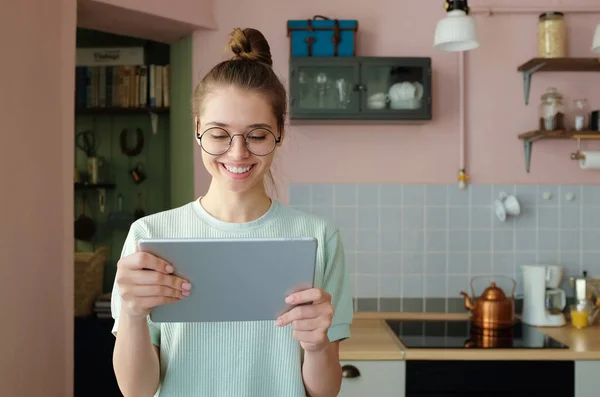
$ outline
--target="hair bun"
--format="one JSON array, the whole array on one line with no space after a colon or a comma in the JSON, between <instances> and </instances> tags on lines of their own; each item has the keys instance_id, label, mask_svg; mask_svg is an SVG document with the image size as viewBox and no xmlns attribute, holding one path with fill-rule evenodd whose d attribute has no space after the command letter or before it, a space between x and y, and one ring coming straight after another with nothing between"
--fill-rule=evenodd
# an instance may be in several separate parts
<instances>
[{"instance_id":1,"label":"hair bun","mask_svg":"<svg viewBox=\"0 0 600 397\"><path fill-rule=\"evenodd\" d=\"M270 47L266 39L262 33L256 29L250 28L243 29L235 28L230 35L228 46L234 55L231 60L248 60L261 62L271 66L273 64L271 56Z\"/></svg>"}]
</instances>

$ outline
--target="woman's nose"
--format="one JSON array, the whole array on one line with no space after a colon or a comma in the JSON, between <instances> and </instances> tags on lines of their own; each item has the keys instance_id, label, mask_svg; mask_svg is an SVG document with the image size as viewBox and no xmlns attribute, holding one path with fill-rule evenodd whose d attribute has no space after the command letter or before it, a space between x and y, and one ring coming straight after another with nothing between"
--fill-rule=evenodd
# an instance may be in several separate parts
<instances>
[{"instance_id":1,"label":"woman's nose","mask_svg":"<svg viewBox=\"0 0 600 397\"><path fill-rule=\"evenodd\" d=\"M237 135L232 138L231 146L228 152L231 157L238 158L244 158L249 156L249 152L245 144L245 137L241 135Z\"/></svg>"}]
</instances>

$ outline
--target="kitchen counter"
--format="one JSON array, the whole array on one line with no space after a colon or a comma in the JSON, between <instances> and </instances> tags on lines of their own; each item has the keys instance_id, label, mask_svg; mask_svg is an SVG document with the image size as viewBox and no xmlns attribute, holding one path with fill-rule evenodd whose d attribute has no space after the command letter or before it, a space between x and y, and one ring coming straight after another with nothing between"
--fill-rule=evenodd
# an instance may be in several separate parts
<instances>
[{"instance_id":1,"label":"kitchen counter","mask_svg":"<svg viewBox=\"0 0 600 397\"><path fill-rule=\"evenodd\" d=\"M386 324L384 319L443 320L463 320L468 318L468 314L442 313L395 313L373 312L361 312L355 313L351 329L351 338L340 344L340 357L341 361L352 360L372 360L376 361L393 360L466 360L474 359L479 360L600 360L600 326L594 326L579 330L569 324L563 327L543 327L537 328L543 333L567 345L569 349L438 349L432 348L422 349L405 347Z\"/></svg>"}]
</instances>

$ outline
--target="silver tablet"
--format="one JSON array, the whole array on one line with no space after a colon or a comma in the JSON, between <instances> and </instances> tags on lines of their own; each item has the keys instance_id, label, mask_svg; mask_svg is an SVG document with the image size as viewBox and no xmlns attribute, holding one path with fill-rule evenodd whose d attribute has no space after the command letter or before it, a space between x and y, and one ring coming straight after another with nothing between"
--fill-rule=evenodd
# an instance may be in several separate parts
<instances>
[{"instance_id":1,"label":"silver tablet","mask_svg":"<svg viewBox=\"0 0 600 397\"><path fill-rule=\"evenodd\" d=\"M254 238L252 239L147 239L139 241L139 249L159 257L172 264L175 269L174 273L190 281L192 285L191 295L179 301L154 308L150 316L153 322L195 322L275 320L279 315L293 307L285 303L284 298L292 292L313 288L317 243L316 238Z\"/></svg>"}]
</instances>

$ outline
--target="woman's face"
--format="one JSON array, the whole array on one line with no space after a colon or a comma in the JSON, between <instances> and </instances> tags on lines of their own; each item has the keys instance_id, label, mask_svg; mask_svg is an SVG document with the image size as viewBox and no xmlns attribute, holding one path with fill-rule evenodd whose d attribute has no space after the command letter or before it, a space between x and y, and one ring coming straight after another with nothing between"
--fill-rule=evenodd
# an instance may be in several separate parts
<instances>
[{"instance_id":1,"label":"woman's face","mask_svg":"<svg viewBox=\"0 0 600 397\"><path fill-rule=\"evenodd\" d=\"M210 154L202 149L202 157L203 163L215 182L222 188L234 192L245 192L257 187L263 188L264 177L270 168L274 157L275 150L268 154L263 156L256 155L250 152L246 146L243 137L251 136L247 139L250 144L260 148L273 143L272 135L267 131L272 132L276 139L281 135L277 130L277 121L273 114L272 107L265 97L259 93L241 90L235 87L228 87L215 90L205 98L200 120L197 120L198 130L205 148L210 149L210 144L214 147L223 147L229 141L226 132L233 137L230 149L223 154L218 155ZM259 150L252 150L260 155ZM218 153L216 149L211 153ZM277 145L281 144L281 139Z\"/></svg>"}]
</instances>

